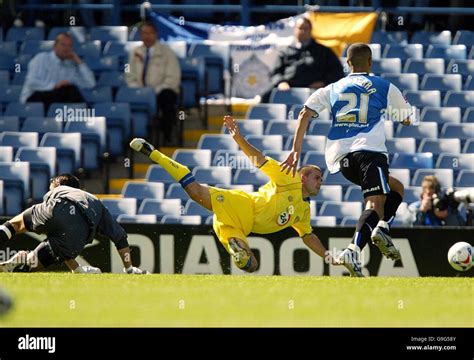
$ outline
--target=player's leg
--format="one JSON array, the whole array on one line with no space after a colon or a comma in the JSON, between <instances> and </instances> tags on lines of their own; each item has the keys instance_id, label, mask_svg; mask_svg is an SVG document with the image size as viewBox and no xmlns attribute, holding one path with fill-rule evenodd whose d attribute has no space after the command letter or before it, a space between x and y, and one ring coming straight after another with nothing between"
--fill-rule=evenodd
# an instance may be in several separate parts
<instances>
[{"instance_id":1,"label":"player's leg","mask_svg":"<svg viewBox=\"0 0 474 360\"><path fill-rule=\"evenodd\" d=\"M211 211L212 211L212 205L209 190L207 186L202 185L195 181L194 177L189 169L185 166L166 156L166 155L155 149L153 145L143 139L136 138L131 141L130 146L133 150L142 153L161 166L178 182L179 182L191 198L202 206Z\"/></svg>"},{"instance_id":2,"label":"player's leg","mask_svg":"<svg viewBox=\"0 0 474 360\"><path fill-rule=\"evenodd\" d=\"M228 240L229 246L229 251L232 257L234 262L238 268L247 272L251 273L257 270L258 264L256 258L247 243L237 238L231 238Z\"/></svg>"},{"instance_id":3,"label":"player's leg","mask_svg":"<svg viewBox=\"0 0 474 360\"><path fill-rule=\"evenodd\" d=\"M393 221L395 217L397 209L403 200L404 192L404 186L400 181L393 177L389 175L389 180L390 192L387 196L384 207L384 215L383 220L387 222L390 226Z\"/></svg>"}]
</instances>

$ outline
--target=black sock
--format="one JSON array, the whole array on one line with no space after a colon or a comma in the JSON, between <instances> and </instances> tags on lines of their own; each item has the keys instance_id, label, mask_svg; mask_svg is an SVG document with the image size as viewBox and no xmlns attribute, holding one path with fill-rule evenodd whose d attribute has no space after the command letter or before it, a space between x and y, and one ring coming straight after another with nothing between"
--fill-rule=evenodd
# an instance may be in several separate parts
<instances>
[{"instance_id":1,"label":"black sock","mask_svg":"<svg viewBox=\"0 0 474 360\"><path fill-rule=\"evenodd\" d=\"M358 221L353 239L352 238L352 243L358 246L362 250L371 238L371 232L376 226L379 221L379 217L376 211L372 209L368 209L363 211Z\"/></svg>"},{"instance_id":2,"label":"black sock","mask_svg":"<svg viewBox=\"0 0 474 360\"><path fill-rule=\"evenodd\" d=\"M387 195L384 207L384 216L383 220L390 224L393 220L395 218L396 212L399 206L403 200L402 196L397 192L393 191L389 191L391 192Z\"/></svg>"}]
</instances>

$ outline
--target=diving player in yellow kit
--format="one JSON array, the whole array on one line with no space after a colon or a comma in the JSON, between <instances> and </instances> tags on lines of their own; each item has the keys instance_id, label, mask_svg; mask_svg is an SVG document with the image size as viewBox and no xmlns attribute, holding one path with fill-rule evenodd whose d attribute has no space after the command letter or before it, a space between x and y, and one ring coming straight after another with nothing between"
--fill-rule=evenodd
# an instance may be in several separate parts
<instances>
[{"instance_id":1,"label":"diving player in yellow kit","mask_svg":"<svg viewBox=\"0 0 474 360\"><path fill-rule=\"evenodd\" d=\"M238 190L228 190L199 184L187 167L180 164L164 155L143 139L136 138L130 143L130 147L137 152L141 152L163 167L175 180L179 182L191 198L205 208L214 212L213 227L220 241L232 257L238 268L251 273L256 270L258 266L257 260L250 249L246 236L250 233L266 234L276 232L290 226L294 228L309 248L328 262L337 265L321 243L318 237L312 233L312 228L310 222L310 211L309 198L318 194L322 181L322 173L320 167L313 165L306 165L298 170L298 176L294 177L281 171L279 163L273 159L265 156L248 142L240 133L239 128L232 116L224 116L224 123L232 137L255 166L265 173L271 180L260 188L258 192L248 193Z\"/></svg>"}]
</instances>

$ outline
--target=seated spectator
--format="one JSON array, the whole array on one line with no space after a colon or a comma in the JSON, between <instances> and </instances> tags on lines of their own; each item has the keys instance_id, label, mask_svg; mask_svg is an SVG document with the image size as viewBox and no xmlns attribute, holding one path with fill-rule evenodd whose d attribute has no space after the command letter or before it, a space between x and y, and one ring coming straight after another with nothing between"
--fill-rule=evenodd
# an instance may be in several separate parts
<instances>
[{"instance_id":1,"label":"seated spectator","mask_svg":"<svg viewBox=\"0 0 474 360\"><path fill-rule=\"evenodd\" d=\"M433 175L428 176L425 176L422 182L422 192L420 196L420 200L409 205L409 210L413 215L413 225L440 226L459 226L464 225L464 223L458 212L457 208L448 207L447 209L440 209L435 200L441 197L441 188L438 179Z\"/></svg>"},{"instance_id":2,"label":"seated spectator","mask_svg":"<svg viewBox=\"0 0 474 360\"><path fill-rule=\"evenodd\" d=\"M177 103L181 80L181 72L178 60L173 51L167 46L159 42L158 31L153 23L149 22L144 22L141 27L141 39L144 44L136 48L131 52L129 60L130 67L129 72L126 72L126 81L129 87L153 87L155 91L158 113L155 118L159 120L159 129L164 141L164 145L176 145L176 137L173 133L177 120ZM154 130L154 135L155 139L158 143L162 144L157 135ZM157 131L156 126L152 128Z\"/></svg>"},{"instance_id":3,"label":"seated spectator","mask_svg":"<svg viewBox=\"0 0 474 360\"><path fill-rule=\"evenodd\" d=\"M52 102L65 102L67 103L84 102L84 99L78 88L91 88L95 86L95 81L94 74L73 50L73 40L72 36L66 33L61 33L56 36L53 50L49 52L42 52L38 54L30 61L26 78L20 97L20 102L44 102L46 109Z\"/></svg>"},{"instance_id":4,"label":"seated spectator","mask_svg":"<svg viewBox=\"0 0 474 360\"><path fill-rule=\"evenodd\" d=\"M268 102L271 91L275 87L281 90L288 90L292 87L308 87L316 89L323 87L344 77L343 69L338 57L334 53L331 49L317 43L311 36L312 26L311 22L308 18L302 17L297 20L294 29L294 43L288 47L280 51L276 65L271 76L271 81L270 88L266 93L262 95L262 102Z\"/></svg>"}]
</instances>

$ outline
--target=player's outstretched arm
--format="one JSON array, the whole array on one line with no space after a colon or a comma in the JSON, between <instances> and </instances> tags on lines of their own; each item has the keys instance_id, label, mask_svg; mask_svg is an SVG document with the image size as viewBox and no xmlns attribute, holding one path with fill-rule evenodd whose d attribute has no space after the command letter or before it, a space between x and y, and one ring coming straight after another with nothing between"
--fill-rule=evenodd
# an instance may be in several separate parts
<instances>
[{"instance_id":1,"label":"player's outstretched arm","mask_svg":"<svg viewBox=\"0 0 474 360\"><path fill-rule=\"evenodd\" d=\"M233 117L227 114L224 118L224 123L230 134L233 138L235 142L239 145L242 150L252 162L255 166L260 167L265 163L266 159L262 152L253 146L240 134L240 130L238 125Z\"/></svg>"},{"instance_id":2,"label":"player's outstretched arm","mask_svg":"<svg viewBox=\"0 0 474 360\"><path fill-rule=\"evenodd\" d=\"M310 120L316 113L312 110L306 107L305 106L299 114L298 119L298 123L294 138L293 145L292 149L286 160L281 163L281 171L286 171L287 174L292 173L293 177L295 176L297 169L298 162L301 154L301 150L305 133L307 129Z\"/></svg>"},{"instance_id":3,"label":"player's outstretched arm","mask_svg":"<svg viewBox=\"0 0 474 360\"><path fill-rule=\"evenodd\" d=\"M325 261L334 265L339 265L333 258L323 245L320 240L315 234L311 233L306 235L302 237L303 241L305 244L307 246L315 253L322 257Z\"/></svg>"}]
</instances>

